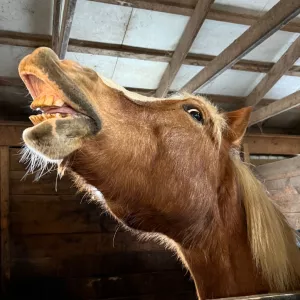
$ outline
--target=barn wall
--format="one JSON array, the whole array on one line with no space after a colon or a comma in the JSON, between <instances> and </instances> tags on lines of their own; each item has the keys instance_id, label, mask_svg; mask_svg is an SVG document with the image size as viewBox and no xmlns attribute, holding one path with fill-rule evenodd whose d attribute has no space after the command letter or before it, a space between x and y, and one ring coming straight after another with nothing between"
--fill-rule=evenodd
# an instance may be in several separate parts
<instances>
[{"instance_id":1,"label":"barn wall","mask_svg":"<svg viewBox=\"0 0 300 300\"><path fill-rule=\"evenodd\" d=\"M298 157L283 160L259 166L256 170L262 179L271 196L275 203L277 203L280 209L285 215L291 226L296 230L300 230L300 156L296 156Z\"/></svg>"},{"instance_id":2,"label":"barn wall","mask_svg":"<svg viewBox=\"0 0 300 300\"><path fill-rule=\"evenodd\" d=\"M8 155L9 166L8 170L9 198L10 242L9 247L11 279L9 289L14 295L25 295L33 299L54 299L58 296L66 295L65 299L71 295L72 299L171 299L195 299L193 284L173 255L155 244L142 242L123 230L94 203L88 203L79 195L75 196L76 190L67 178L58 181L56 193L55 189L56 173L46 175L38 182L33 182L32 175L22 180L25 173L24 165L19 163L18 149L10 147ZM256 167L273 197L294 227L300 229L299 191L300 181L300 157L289 159ZM9 145L20 145L20 129L13 126L0 126L0 143L5 148L6 142L10 140ZM2 209L3 191L1 186L0 196ZM1 223L1 230L6 227ZM277 149L274 144L273 153Z\"/></svg>"},{"instance_id":3,"label":"barn wall","mask_svg":"<svg viewBox=\"0 0 300 300\"><path fill-rule=\"evenodd\" d=\"M19 163L18 149L10 149L9 185L10 201L10 243L11 269L10 292L14 294L30 296L40 300L41 295L50 299L64 295L73 299L191 299L195 299L193 283L187 273L173 255L154 243L138 241L133 235L119 227L115 221L109 217L95 204L82 199L82 195L74 196L76 191L69 179L65 177L57 182L57 193L55 189L56 176L55 172L43 176L39 182L33 182L34 177L30 176L23 180L25 173L24 165Z\"/></svg>"}]
</instances>

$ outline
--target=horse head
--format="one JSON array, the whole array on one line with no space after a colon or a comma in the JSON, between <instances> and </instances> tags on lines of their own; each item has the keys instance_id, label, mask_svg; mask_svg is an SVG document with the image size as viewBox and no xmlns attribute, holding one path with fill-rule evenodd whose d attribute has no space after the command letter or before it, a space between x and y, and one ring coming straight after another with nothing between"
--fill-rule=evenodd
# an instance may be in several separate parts
<instances>
[{"instance_id":1,"label":"horse head","mask_svg":"<svg viewBox=\"0 0 300 300\"><path fill-rule=\"evenodd\" d=\"M236 173L244 167L236 167L232 160L234 150L239 147L247 126L251 108L245 108L232 112L221 112L205 98L186 94L162 99L147 97L128 91L90 69L68 60L60 61L54 52L47 48L39 48L22 60L19 66L19 72L33 99L30 108L42 110L42 114L29 117L34 125L24 131L23 138L32 155L36 155L47 162L57 163L61 170L68 169L74 176L80 188L91 191L96 197L101 192L104 197L106 208L121 222L131 229L163 240L178 249L183 260L191 271L201 296L211 296L238 295L271 290L260 272L260 264L271 281L284 288L289 284L290 265L284 233L287 228L261 189L254 181L247 171ZM266 246L261 235L273 226L282 232L282 240L272 234ZM281 263L275 261L270 253L272 246L284 249ZM243 198L236 178L247 178L241 183L246 187ZM282 265L286 265L286 274L279 278L277 275ZM239 269L240 275L236 274L241 259L247 266L245 270ZM255 222L261 222L257 233L252 234ZM252 190L264 196L252 198ZM253 186L247 189L247 182L253 180ZM249 236L252 247L252 255L248 241ZM241 198L251 199L245 204ZM208 278L204 284L203 276ZM255 260L259 261L256 269Z\"/></svg>"}]
</instances>

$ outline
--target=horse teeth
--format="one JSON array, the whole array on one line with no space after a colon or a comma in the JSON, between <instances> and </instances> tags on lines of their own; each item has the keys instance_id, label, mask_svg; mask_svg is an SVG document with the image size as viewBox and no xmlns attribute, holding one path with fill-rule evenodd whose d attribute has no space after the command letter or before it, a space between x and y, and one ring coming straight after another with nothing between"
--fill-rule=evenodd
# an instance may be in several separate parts
<instances>
[{"instance_id":1,"label":"horse teeth","mask_svg":"<svg viewBox=\"0 0 300 300\"><path fill-rule=\"evenodd\" d=\"M36 98L34 100L30 105L31 109L38 109L42 107L62 107L64 104L64 102L60 99L53 95L44 95Z\"/></svg>"},{"instance_id":2,"label":"horse teeth","mask_svg":"<svg viewBox=\"0 0 300 300\"><path fill-rule=\"evenodd\" d=\"M29 117L30 121L34 124L32 125L37 125L39 123L38 119L36 115L33 115Z\"/></svg>"},{"instance_id":3,"label":"horse teeth","mask_svg":"<svg viewBox=\"0 0 300 300\"><path fill-rule=\"evenodd\" d=\"M54 96L50 95L46 95L43 97L44 101L44 106L53 106L54 100Z\"/></svg>"},{"instance_id":4,"label":"horse teeth","mask_svg":"<svg viewBox=\"0 0 300 300\"><path fill-rule=\"evenodd\" d=\"M59 113L54 113L50 114L44 113L43 114L33 115L29 117L30 121L34 124L32 125L36 125L46 120L54 118L58 119L59 118L65 118L73 115L64 113L63 114Z\"/></svg>"}]
</instances>

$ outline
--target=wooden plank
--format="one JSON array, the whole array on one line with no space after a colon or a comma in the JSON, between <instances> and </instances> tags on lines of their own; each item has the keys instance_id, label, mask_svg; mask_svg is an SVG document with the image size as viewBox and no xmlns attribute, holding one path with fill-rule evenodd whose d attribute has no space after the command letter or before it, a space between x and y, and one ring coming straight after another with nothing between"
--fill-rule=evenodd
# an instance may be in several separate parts
<instances>
[{"instance_id":1,"label":"wooden plank","mask_svg":"<svg viewBox=\"0 0 300 300\"><path fill-rule=\"evenodd\" d=\"M51 40L52 49L57 53L58 53L58 49L60 32L60 20L62 0L53 0L53 11L52 30L52 42Z\"/></svg>"},{"instance_id":2,"label":"wooden plank","mask_svg":"<svg viewBox=\"0 0 300 300\"><path fill-rule=\"evenodd\" d=\"M79 204L81 205L82 203L89 202L87 197L83 199L83 195L82 194L70 195L62 195L58 194L54 195L52 194L48 194L50 195L12 195L10 196L11 212L19 212L20 210L19 206L24 204L31 203L35 203L36 205L50 203L54 204L57 203L57 205L62 202L71 202L75 201ZM85 203L88 205L91 203ZM101 210L98 205L98 210L100 209ZM68 204L64 204L62 205L66 205Z\"/></svg>"},{"instance_id":3,"label":"wooden plank","mask_svg":"<svg viewBox=\"0 0 300 300\"><path fill-rule=\"evenodd\" d=\"M294 176L290 177L289 182L289 183L295 187L295 188L299 190L300 186L300 175L298 176Z\"/></svg>"},{"instance_id":4,"label":"wooden plank","mask_svg":"<svg viewBox=\"0 0 300 300\"><path fill-rule=\"evenodd\" d=\"M108 253L100 254L96 253L88 255L75 256L71 253L65 257L55 257L33 258L29 259L25 258L12 259L11 276L15 278L20 278L36 276L40 277L42 276L85 277L97 277L105 275L114 274L142 273L160 271L181 270L183 269L182 265L170 251L143 251L139 252L130 252Z\"/></svg>"},{"instance_id":5,"label":"wooden plank","mask_svg":"<svg viewBox=\"0 0 300 300\"><path fill-rule=\"evenodd\" d=\"M263 182L265 186L268 190L284 190L286 191L287 189L291 191L295 191L295 188L289 184L289 178L283 177L279 179L265 180L265 178L263 178ZM281 176L285 176L283 175L278 175Z\"/></svg>"},{"instance_id":6,"label":"wooden plank","mask_svg":"<svg viewBox=\"0 0 300 300\"><path fill-rule=\"evenodd\" d=\"M193 13L188 22L175 50L171 60L166 69L161 79L156 92L156 97L165 97L167 94L170 87L184 60L188 53L190 48L196 37L201 27L214 0L198 0L195 8Z\"/></svg>"},{"instance_id":7,"label":"wooden plank","mask_svg":"<svg viewBox=\"0 0 300 300\"><path fill-rule=\"evenodd\" d=\"M162 272L146 273L122 275L118 275L106 277L81 279L70 279L68 282L68 287L73 291L74 295L78 296L82 299L99 299L123 297L130 297L130 299L140 299L136 296L146 295L152 293L165 295L163 296L165 297L157 299L173 299L174 295L178 293L182 293L190 291L193 289L193 284L189 274L184 274L184 272L176 271L171 271L167 272Z\"/></svg>"},{"instance_id":8,"label":"wooden plank","mask_svg":"<svg viewBox=\"0 0 300 300\"><path fill-rule=\"evenodd\" d=\"M248 127L258 123L282 113L294 108L298 107L300 104L300 91L298 91L280 100L274 102L251 113L250 119L249 120ZM300 50L300 46L299 44L299 48Z\"/></svg>"},{"instance_id":9,"label":"wooden plank","mask_svg":"<svg viewBox=\"0 0 300 300\"><path fill-rule=\"evenodd\" d=\"M264 77L254 89L247 97L245 102L245 106L256 106L261 100L276 83L285 73L289 68L293 66L296 61L300 56L300 36L295 41L289 48L281 57L278 61Z\"/></svg>"},{"instance_id":10,"label":"wooden plank","mask_svg":"<svg viewBox=\"0 0 300 300\"><path fill-rule=\"evenodd\" d=\"M21 148L10 148L9 150L10 160L9 158L10 164L10 168L9 166L10 171L21 171L25 172L26 170L26 164L22 163L20 163L21 155L20 150L21 152Z\"/></svg>"},{"instance_id":11,"label":"wooden plank","mask_svg":"<svg viewBox=\"0 0 300 300\"><path fill-rule=\"evenodd\" d=\"M194 290L193 282L189 279L189 275L179 271L172 271L168 272L160 272L122 275L118 274L113 274L109 276L94 278L55 278L35 277L14 279L11 284L11 293L12 299L22 299L26 294L26 299L57 299L59 294L59 299L85 299L94 300L98 299L107 300L196 300L196 294ZM176 284L176 288L171 286Z\"/></svg>"},{"instance_id":12,"label":"wooden plank","mask_svg":"<svg viewBox=\"0 0 300 300\"><path fill-rule=\"evenodd\" d=\"M182 15L191 16L194 10L196 4L196 0L190 2L190 3L178 1L172 1L167 4L169 2L163 1L157 1L153 2L152 0L126 0L122 1L116 0L90 0L90 1L106 3L149 10ZM257 11L252 12L247 9L239 8L239 12L234 12L231 6L228 6L228 10L223 10L218 9L213 6L207 15L207 19L218 21L227 22L237 24L250 25L250 26L254 24L258 21L260 17ZM285 25L281 30L285 31L294 32L300 33L300 23L294 21Z\"/></svg>"},{"instance_id":13,"label":"wooden plank","mask_svg":"<svg viewBox=\"0 0 300 300\"><path fill-rule=\"evenodd\" d=\"M65 176L61 179L57 178L56 172L51 172L44 175L38 181L34 181L34 175L29 175L24 178L25 172L23 171L10 171L10 195L49 195L53 194L68 195L75 195L77 192L77 190L73 184L67 176Z\"/></svg>"},{"instance_id":14,"label":"wooden plank","mask_svg":"<svg viewBox=\"0 0 300 300\"><path fill-rule=\"evenodd\" d=\"M126 0L121 2L118 0L91 0L89 1L118 5L148 10L161 12L174 14L178 14L182 15L191 16L194 10L197 0L193 1L196 3L190 5L182 5L182 3L178 3L178 5L175 4L175 0L172 4L174 3L174 5L170 5L166 4L166 1L156 1L150 0L146 1L142 0Z\"/></svg>"},{"instance_id":15,"label":"wooden plank","mask_svg":"<svg viewBox=\"0 0 300 300\"><path fill-rule=\"evenodd\" d=\"M5 290L7 282L10 278L10 248L9 225L9 151L8 147L1 146L0 149L0 190L1 226L1 285L3 290Z\"/></svg>"},{"instance_id":16,"label":"wooden plank","mask_svg":"<svg viewBox=\"0 0 300 300\"><path fill-rule=\"evenodd\" d=\"M129 232L118 232L116 233L84 233L62 234L34 235L25 235L20 238L17 237L11 240L11 257L16 258L32 258L55 257L63 257L96 254L125 252L138 251L161 251L165 248L156 243L148 241L148 242L140 240Z\"/></svg>"},{"instance_id":17,"label":"wooden plank","mask_svg":"<svg viewBox=\"0 0 300 300\"><path fill-rule=\"evenodd\" d=\"M180 91L192 92L208 83L228 69L244 56L255 48L292 19L300 13L300 2L297 0L292 0L287 2L283 1L278 2L272 9L264 14L260 19L224 50L205 68L203 69L182 87Z\"/></svg>"},{"instance_id":18,"label":"wooden plank","mask_svg":"<svg viewBox=\"0 0 300 300\"><path fill-rule=\"evenodd\" d=\"M283 191L288 195L292 194L293 195L297 194L300 189L300 174L299 170L295 170L297 171L286 173L280 173L280 175L277 175L276 179L268 179L265 182L266 187L270 190L279 190Z\"/></svg>"},{"instance_id":19,"label":"wooden plank","mask_svg":"<svg viewBox=\"0 0 300 300\"><path fill-rule=\"evenodd\" d=\"M273 201L278 205L280 209L284 214L287 213L300 213L300 196L299 194L297 195L291 195L278 198ZM272 199L273 199L277 196L272 195Z\"/></svg>"},{"instance_id":20,"label":"wooden plank","mask_svg":"<svg viewBox=\"0 0 300 300\"><path fill-rule=\"evenodd\" d=\"M62 19L61 30L59 39L58 50L59 55L58 55L60 59L64 59L66 54L69 42L71 29L72 24L76 6L77 0L65 0L64 5L63 15Z\"/></svg>"},{"instance_id":21,"label":"wooden plank","mask_svg":"<svg viewBox=\"0 0 300 300\"><path fill-rule=\"evenodd\" d=\"M145 60L166 62L170 62L173 55L173 51L168 51L136 47L131 46L97 42L73 39L69 39L68 52L85 53L96 55L102 55L118 57L131 58ZM41 35L15 32L11 31L0 31L0 44L31 47L35 48L37 47L44 46L51 47L51 37L48 35ZM263 73L267 73L274 65L274 63L268 62L263 62L247 60L241 60L231 67L232 69L237 70ZM209 55L188 53L183 62L183 64L201 66L206 66L217 56ZM23 85L22 81L18 78L10 78L0 77L0 85ZM293 66L284 74L291 76L300 76L300 66Z\"/></svg>"},{"instance_id":22,"label":"wooden plank","mask_svg":"<svg viewBox=\"0 0 300 300\"><path fill-rule=\"evenodd\" d=\"M278 159L250 159L250 164L254 166L257 166L273 162L280 160Z\"/></svg>"},{"instance_id":23,"label":"wooden plank","mask_svg":"<svg viewBox=\"0 0 300 300\"><path fill-rule=\"evenodd\" d=\"M170 62L174 53L173 51L168 51L122 45L111 44L96 42L79 40L75 39L70 39L68 50L69 52L84 53L99 55L113 56L145 60L165 62ZM274 63L245 60L241 60L231 67L232 69L252 72L265 73L271 69ZM183 62L183 64L201 66L207 66L216 56L211 55L188 53ZM300 76L300 66L292 66L286 73L286 75L293 76Z\"/></svg>"},{"instance_id":24,"label":"wooden plank","mask_svg":"<svg viewBox=\"0 0 300 300\"><path fill-rule=\"evenodd\" d=\"M252 11L248 9L246 9L238 8L239 12L235 12L233 11L234 7L230 6L228 6L228 10L220 10L213 8L208 14L207 18L211 20L226 22L237 24L249 25L251 26L258 22L261 16L262 12L258 14L257 11ZM291 21L283 26L280 30L283 31L299 33L300 31L300 22L298 21Z\"/></svg>"},{"instance_id":25,"label":"wooden plank","mask_svg":"<svg viewBox=\"0 0 300 300\"><path fill-rule=\"evenodd\" d=\"M285 155L298 155L300 152L300 136L283 135L271 134L247 134L244 138L243 142L248 144L250 154L264 154Z\"/></svg>"},{"instance_id":26,"label":"wooden plank","mask_svg":"<svg viewBox=\"0 0 300 300\"><path fill-rule=\"evenodd\" d=\"M21 146L22 144L22 132L27 128L31 126L26 126L26 127L22 124L18 125L17 124L11 125L9 123L6 125L1 125L0 123L0 146Z\"/></svg>"},{"instance_id":27,"label":"wooden plank","mask_svg":"<svg viewBox=\"0 0 300 300\"><path fill-rule=\"evenodd\" d=\"M43 46L50 47L51 45L51 35L36 34L17 32L14 31L0 30L0 44L5 45L20 46L24 47L35 48Z\"/></svg>"},{"instance_id":28,"label":"wooden plank","mask_svg":"<svg viewBox=\"0 0 300 300\"><path fill-rule=\"evenodd\" d=\"M265 180L272 180L284 178L287 179L290 177L300 176L300 156L298 156L293 158L282 160L280 161L267 164L256 167L255 171Z\"/></svg>"},{"instance_id":29,"label":"wooden plank","mask_svg":"<svg viewBox=\"0 0 300 300\"><path fill-rule=\"evenodd\" d=\"M295 230L299 230L300 228L300 213L298 212L296 213L286 213L285 215L287 220L293 229L294 228Z\"/></svg>"},{"instance_id":30,"label":"wooden plank","mask_svg":"<svg viewBox=\"0 0 300 300\"><path fill-rule=\"evenodd\" d=\"M296 188L292 186L287 182L287 186L286 184L283 188L277 189L268 189L268 191L274 201L293 201L295 197L298 197L300 193ZM269 182L273 182L278 180L278 179L274 179L276 180L270 180ZM265 181L267 182L269 181Z\"/></svg>"},{"instance_id":31,"label":"wooden plank","mask_svg":"<svg viewBox=\"0 0 300 300\"><path fill-rule=\"evenodd\" d=\"M11 210L10 214L11 222L11 232L14 236L19 235L42 234L80 233L103 232L109 232L114 233L118 228L118 231L124 231L124 227L120 227L120 224L100 208L99 204L91 202L75 200L57 200L55 196L49 195L40 196L32 195L22 196L11 196Z\"/></svg>"},{"instance_id":32,"label":"wooden plank","mask_svg":"<svg viewBox=\"0 0 300 300\"><path fill-rule=\"evenodd\" d=\"M290 292L292 293L274 293L255 295L248 296L236 297L218 298L214 300L259 300L263 299L280 300L294 300L299 299L300 295L300 293L296 293Z\"/></svg>"}]
</instances>

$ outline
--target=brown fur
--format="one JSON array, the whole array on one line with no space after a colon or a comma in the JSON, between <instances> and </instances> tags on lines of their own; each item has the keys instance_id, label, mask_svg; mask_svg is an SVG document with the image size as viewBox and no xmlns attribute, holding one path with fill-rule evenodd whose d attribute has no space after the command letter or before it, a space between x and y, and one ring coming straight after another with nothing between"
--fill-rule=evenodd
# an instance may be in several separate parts
<instances>
[{"instance_id":1,"label":"brown fur","mask_svg":"<svg viewBox=\"0 0 300 300\"><path fill-rule=\"evenodd\" d=\"M81 143L75 144L71 153L64 158L60 166L71 170L75 177L79 178L83 189L92 186L99 190L104 196L107 209L121 222L133 230L151 237L163 239L174 249L190 271L195 282L199 299L246 295L300 288L299 281L300 268L296 261L300 258L295 244L294 235L252 174L231 151L238 147L245 131L251 109L247 108L235 112L222 114L204 98L185 95L179 98L162 99L148 98L129 92L98 76L90 70L82 68L71 62L60 62L49 49L41 48L20 63L20 74L26 83L25 75L30 72L52 87L69 104L72 100L64 95L64 84L69 87L70 83L78 88L101 121L101 128L97 134L83 135ZM204 124L198 123L182 108L184 104L192 105L203 113ZM51 159L56 160L55 151L62 153L61 148L65 146L59 143L50 151L36 145L33 150ZM65 76L66 83L61 83L61 76L56 79L48 75L53 73L52 68L59 68ZM38 130L35 125L29 132ZM49 136L45 137L51 141L53 137ZM82 107L79 99L77 105Z\"/></svg>"}]
</instances>

